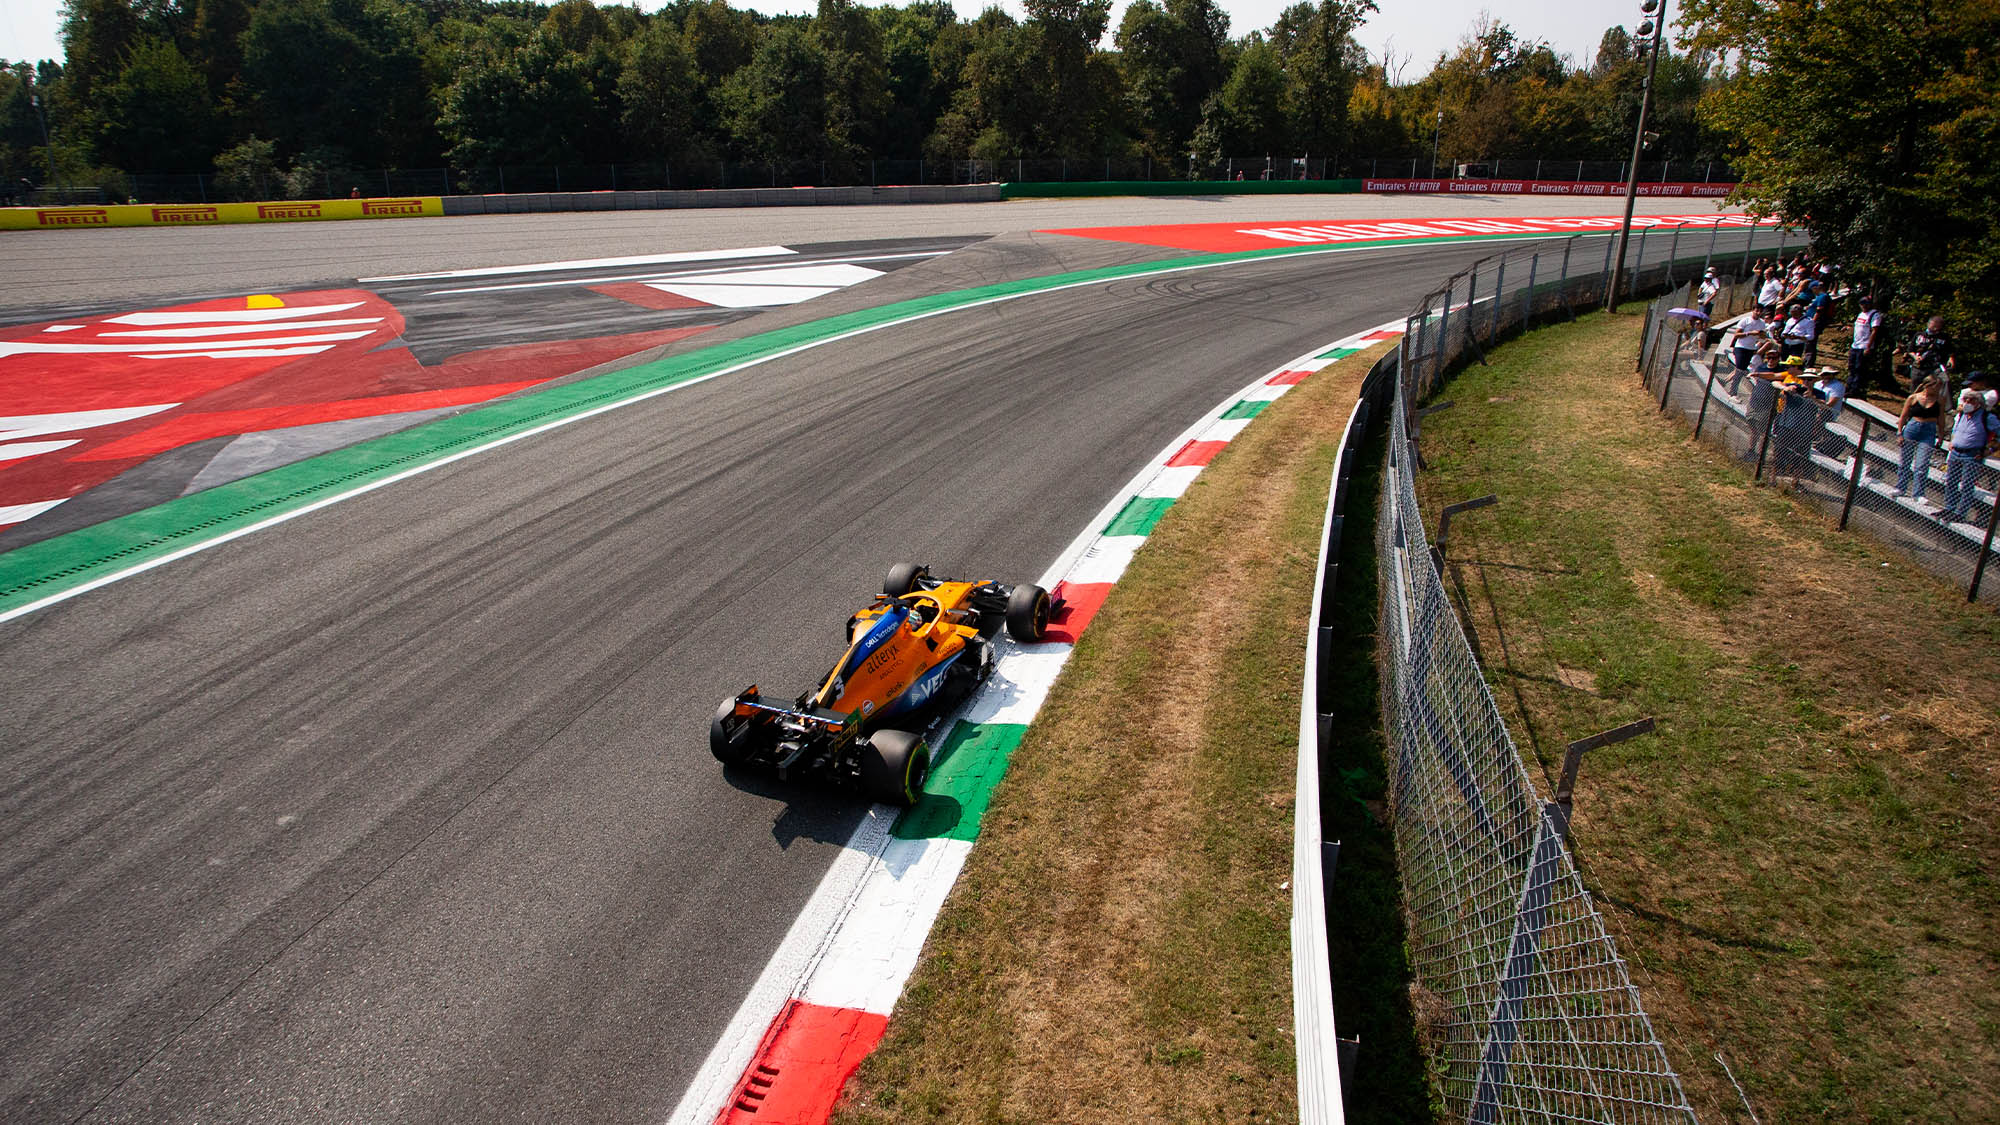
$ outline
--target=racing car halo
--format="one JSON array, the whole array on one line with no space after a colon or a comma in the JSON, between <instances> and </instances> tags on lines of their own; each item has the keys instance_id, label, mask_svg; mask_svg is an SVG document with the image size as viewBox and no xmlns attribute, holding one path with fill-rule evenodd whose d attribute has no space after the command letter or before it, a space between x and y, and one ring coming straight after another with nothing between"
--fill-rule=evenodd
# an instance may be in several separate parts
<instances>
[{"instance_id":1,"label":"racing car halo","mask_svg":"<svg viewBox=\"0 0 2000 1125\"><path fill-rule=\"evenodd\" d=\"M783 780L806 777L832 786L856 789L878 802L907 805L918 800L931 763L925 733L988 677L993 667L993 643L1002 626L1016 642L1040 641L1059 602L1037 585L934 578L926 565L900 564L889 569L881 595L847 621L847 648L820 685L789 704L767 700L755 685L722 702L710 724L710 751L724 766L763 770Z\"/></svg>"}]
</instances>

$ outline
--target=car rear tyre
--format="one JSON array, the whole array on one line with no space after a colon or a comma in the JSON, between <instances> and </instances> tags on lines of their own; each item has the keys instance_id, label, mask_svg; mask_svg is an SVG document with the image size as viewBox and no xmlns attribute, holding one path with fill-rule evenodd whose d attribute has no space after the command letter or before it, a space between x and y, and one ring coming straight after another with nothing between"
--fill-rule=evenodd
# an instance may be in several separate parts
<instances>
[{"instance_id":1,"label":"car rear tyre","mask_svg":"<svg viewBox=\"0 0 2000 1125\"><path fill-rule=\"evenodd\" d=\"M930 763L928 748L921 735L911 732L886 730L875 732L864 747L861 759L861 783L868 796L880 802L906 806L915 804L922 794Z\"/></svg>"},{"instance_id":2,"label":"car rear tyre","mask_svg":"<svg viewBox=\"0 0 2000 1125\"><path fill-rule=\"evenodd\" d=\"M900 563L890 568L884 581L883 594L892 597L899 597L916 589L919 579L927 573L927 568L918 564Z\"/></svg>"},{"instance_id":3,"label":"car rear tyre","mask_svg":"<svg viewBox=\"0 0 2000 1125\"><path fill-rule=\"evenodd\" d=\"M710 732L710 745L713 756L725 766L740 765L750 757L752 725L749 721L731 722L736 702L735 697L729 697L721 703L711 721Z\"/></svg>"},{"instance_id":4,"label":"car rear tyre","mask_svg":"<svg viewBox=\"0 0 2000 1125\"><path fill-rule=\"evenodd\" d=\"M1050 615L1050 597L1046 590L1038 586L1025 584L1013 587L1005 613L1005 623L1009 635L1018 642L1032 643L1042 640L1046 634Z\"/></svg>"}]
</instances>

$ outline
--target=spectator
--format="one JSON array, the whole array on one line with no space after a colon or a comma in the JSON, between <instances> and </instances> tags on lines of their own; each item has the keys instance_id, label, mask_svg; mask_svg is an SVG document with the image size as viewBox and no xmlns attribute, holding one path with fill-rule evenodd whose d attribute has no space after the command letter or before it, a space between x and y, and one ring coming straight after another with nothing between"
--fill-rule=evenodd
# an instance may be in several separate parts
<instances>
[{"instance_id":1,"label":"spectator","mask_svg":"<svg viewBox=\"0 0 2000 1125\"><path fill-rule=\"evenodd\" d=\"M1951 376L1956 364L1954 344L1945 328L1945 318L1941 315L1932 315L1925 328L1914 337L1906 354L1906 361L1909 365L1911 382L1914 386L1933 375L1940 377L1941 394L1948 396Z\"/></svg>"},{"instance_id":2,"label":"spectator","mask_svg":"<svg viewBox=\"0 0 2000 1125\"><path fill-rule=\"evenodd\" d=\"M1751 370L1752 364L1760 346L1771 339L1770 325L1765 318L1768 314L1764 308L1760 306L1739 322L1732 343L1732 358L1735 370L1728 389L1729 395L1735 395L1743 375Z\"/></svg>"},{"instance_id":3,"label":"spectator","mask_svg":"<svg viewBox=\"0 0 2000 1125\"><path fill-rule=\"evenodd\" d=\"M1717 270L1713 267L1708 267L1698 289L1698 301L1705 317L1713 319L1713 305L1721 287Z\"/></svg>"},{"instance_id":4,"label":"spectator","mask_svg":"<svg viewBox=\"0 0 2000 1125\"><path fill-rule=\"evenodd\" d=\"M1974 487L1978 469L1986 453L2000 442L2000 417L1990 409L1983 391L1968 386L1960 396L1949 443L1944 501L1934 512L1941 521L1949 523L1966 519L1975 496Z\"/></svg>"},{"instance_id":5,"label":"spectator","mask_svg":"<svg viewBox=\"0 0 2000 1125\"><path fill-rule=\"evenodd\" d=\"M1819 369L1819 377L1814 389L1817 397L1827 404L1827 422L1837 422L1843 412L1848 395L1848 379L1838 368L1827 366Z\"/></svg>"},{"instance_id":6,"label":"spectator","mask_svg":"<svg viewBox=\"0 0 2000 1125\"><path fill-rule=\"evenodd\" d=\"M1858 397L1865 397L1865 390L1872 372L1875 342L1882 323L1882 315L1875 307L1872 297L1864 296L1859 299L1859 310L1854 322L1848 358L1848 372L1851 382L1851 392Z\"/></svg>"},{"instance_id":7,"label":"spectator","mask_svg":"<svg viewBox=\"0 0 2000 1125\"><path fill-rule=\"evenodd\" d=\"M1775 308L1779 306L1786 290L1785 284L1778 270L1774 268L1764 274L1764 280L1758 294L1757 303L1761 306Z\"/></svg>"},{"instance_id":8,"label":"spectator","mask_svg":"<svg viewBox=\"0 0 2000 1125\"><path fill-rule=\"evenodd\" d=\"M1921 499L1927 487L1929 467L1936 444L1942 409L1942 378L1934 376L1927 378L1907 399L1898 420L1900 443L1898 476L1894 496Z\"/></svg>"},{"instance_id":9,"label":"spectator","mask_svg":"<svg viewBox=\"0 0 2000 1125\"><path fill-rule=\"evenodd\" d=\"M1750 459L1755 459L1758 446L1766 440L1766 431L1775 425L1773 415L1777 408L1779 386L1785 373L1797 370L1796 361L1788 360L1779 361L1777 343L1768 341L1752 365L1750 392L1747 414L1752 436Z\"/></svg>"},{"instance_id":10,"label":"spectator","mask_svg":"<svg viewBox=\"0 0 2000 1125\"><path fill-rule=\"evenodd\" d=\"M1776 448L1773 469L1774 475L1796 478L1803 476L1811 463L1809 455L1813 436L1818 427L1819 403L1814 392L1817 370L1796 371L1779 386L1780 393L1776 406L1778 413L1773 440Z\"/></svg>"},{"instance_id":11,"label":"spectator","mask_svg":"<svg viewBox=\"0 0 2000 1125\"><path fill-rule=\"evenodd\" d=\"M1810 365L1816 362L1816 346L1817 324L1811 312L1802 305L1793 305L1783 331L1783 350L1787 357L1800 357L1803 363Z\"/></svg>"}]
</instances>

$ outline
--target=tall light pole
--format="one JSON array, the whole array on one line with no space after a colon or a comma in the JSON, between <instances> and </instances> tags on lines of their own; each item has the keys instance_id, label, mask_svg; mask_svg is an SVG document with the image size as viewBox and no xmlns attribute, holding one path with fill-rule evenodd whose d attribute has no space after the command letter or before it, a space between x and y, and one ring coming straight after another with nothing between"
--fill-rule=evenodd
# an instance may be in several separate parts
<instances>
[{"instance_id":1,"label":"tall light pole","mask_svg":"<svg viewBox=\"0 0 2000 1125\"><path fill-rule=\"evenodd\" d=\"M1431 166L1431 177L1435 179L1437 172L1437 164L1439 152L1439 137L1441 133L1442 111L1441 105L1437 108L1434 129L1434 137L1433 154Z\"/></svg>"},{"instance_id":2,"label":"tall light pole","mask_svg":"<svg viewBox=\"0 0 2000 1125\"><path fill-rule=\"evenodd\" d=\"M1624 216L1618 237L1615 262L1606 295L1605 307L1607 311L1615 307L1623 273L1635 205L1640 159L1644 146L1651 91L1656 70L1666 19L1665 0L1643 0L1641 10L1645 18L1638 27L1641 50L1648 54L1647 72L1642 87L1642 97L1627 180Z\"/></svg>"}]
</instances>

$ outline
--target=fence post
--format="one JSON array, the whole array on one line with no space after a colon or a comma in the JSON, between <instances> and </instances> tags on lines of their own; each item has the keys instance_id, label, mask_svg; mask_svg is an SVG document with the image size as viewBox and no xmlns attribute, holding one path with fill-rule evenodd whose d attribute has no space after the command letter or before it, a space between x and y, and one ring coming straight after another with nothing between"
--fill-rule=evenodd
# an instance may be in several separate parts
<instances>
[{"instance_id":1,"label":"fence post","mask_svg":"<svg viewBox=\"0 0 2000 1125\"><path fill-rule=\"evenodd\" d=\"M1506 257L1503 253L1497 264L1493 305L1493 313L1489 330L1488 347L1490 348L1496 344L1501 325L1501 314L1503 303L1503 295Z\"/></svg>"},{"instance_id":2,"label":"fence post","mask_svg":"<svg viewBox=\"0 0 2000 1125\"><path fill-rule=\"evenodd\" d=\"M1663 382L1659 412L1664 413L1667 407L1674 375L1678 366L1679 355L1687 337L1688 332L1684 329L1677 332L1673 348L1667 359Z\"/></svg>"},{"instance_id":3,"label":"fence post","mask_svg":"<svg viewBox=\"0 0 2000 1125\"><path fill-rule=\"evenodd\" d=\"M1666 282L1669 287L1676 286L1675 268L1677 264L1678 243L1683 224L1677 222L1673 228L1673 235L1667 265L1667 277Z\"/></svg>"},{"instance_id":4,"label":"fence post","mask_svg":"<svg viewBox=\"0 0 2000 1125\"><path fill-rule=\"evenodd\" d=\"M1447 284L1440 307L1438 334L1430 380L1423 393L1433 393L1441 383L1442 367L1447 358L1445 352L1449 345L1449 314L1452 301L1452 292L1455 287L1455 279L1450 279Z\"/></svg>"},{"instance_id":5,"label":"fence post","mask_svg":"<svg viewBox=\"0 0 2000 1125\"><path fill-rule=\"evenodd\" d=\"M1704 276L1712 264L1713 254L1721 223L1719 217L1711 226L1711 239L1704 260Z\"/></svg>"},{"instance_id":6,"label":"fence post","mask_svg":"<svg viewBox=\"0 0 2000 1125\"><path fill-rule=\"evenodd\" d=\"M1601 271L1605 287L1601 290L1592 290L1602 294L1608 307L1614 296L1610 291L1611 280L1610 276L1613 252L1617 241L1615 237L1606 237L1605 260Z\"/></svg>"},{"instance_id":7,"label":"fence post","mask_svg":"<svg viewBox=\"0 0 2000 1125\"><path fill-rule=\"evenodd\" d=\"M1773 398L1770 407L1766 414L1753 481L1760 482L1767 455L1770 442L1778 412L1778 406L1783 392L1777 389L1773 380L1772 392ZM1752 395L1754 402L1755 392L1754 385Z\"/></svg>"},{"instance_id":8,"label":"fence post","mask_svg":"<svg viewBox=\"0 0 2000 1125\"><path fill-rule=\"evenodd\" d=\"M1789 229L1787 225L1781 223L1779 230L1779 243L1777 253L1778 260L1782 261L1787 246Z\"/></svg>"},{"instance_id":9,"label":"fence post","mask_svg":"<svg viewBox=\"0 0 2000 1125\"><path fill-rule=\"evenodd\" d=\"M1643 226L1641 230L1637 251L1636 261L1626 280L1628 285L1627 298L1635 297L1640 290L1644 264L1645 245L1651 226Z\"/></svg>"},{"instance_id":10,"label":"fence post","mask_svg":"<svg viewBox=\"0 0 2000 1125\"><path fill-rule=\"evenodd\" d=\"M1710 364L1709 377L1705 385L1703 402L1698 412L1697 422L1694 429L1693 438L1699 439L1709 405L1713 398L1713 390L1717 375L1715 364Z\"/></svg>"},{"instance_id":11,"label":"fence post","mask_svg":"<svg viewBox=\"0 0 2000 1125\"><path fill-rule=\"evenodd\" d=\"M1843 531L1847 528L1852 507L1857 493L1860 480L1864 473L1867 441L1873 417L1865 413L1861 413L1862 427L1856 443L1854 457L1842 510L1837 529Z\"/></svg>"},{"instance_id":12,"label":"fence post","mask_svg":"<svg viewBox=\"0 0 2000 1125\"><path fill-rule=\"evenodd\" d=\"M1524 292L1523 313L1521 322L1525 331L1532 321L1534 312L1534 293L1539 255L1538 251L1531 256L1529 277Z\"/></svg>"},{"instance_id":13,"label":"fence post","mask_svg":"<svg viewBox=\"0 0 2000 1125\"><path fill-rule=\"evenodd\" d=\"M1968 602L1976 602L1982 579L1992 548L1995 537L1996 527L2000 525L2000 496L1996 500L1989 515L1976 567L1968 589Z\"/></svg>"},{"instance_id":14,"label":"fence post","mask_svg":"<svg viewBox=\"0 0 2000 1125\"><path fill-rule=\"evenodd\" d=\"M1568 283L1570 258L1576 239L1572 238L1565 240L1561 274L1558 285L1559 297L1559 307L1573 322L1575 318L1569 295Z\"/></svg>"}]
</instances>

